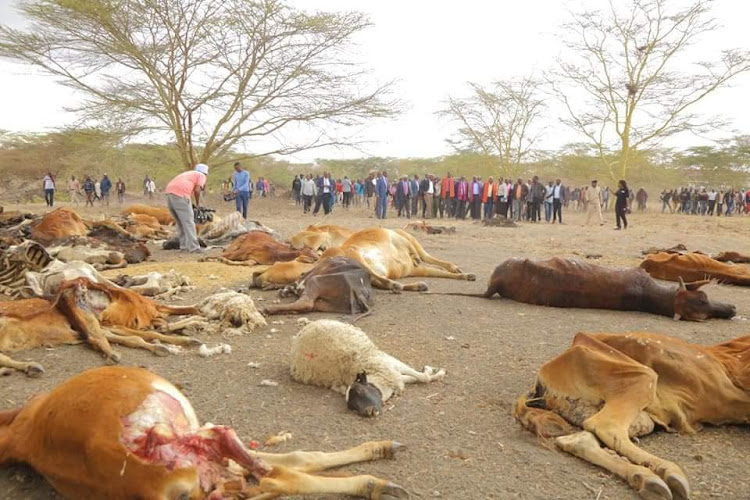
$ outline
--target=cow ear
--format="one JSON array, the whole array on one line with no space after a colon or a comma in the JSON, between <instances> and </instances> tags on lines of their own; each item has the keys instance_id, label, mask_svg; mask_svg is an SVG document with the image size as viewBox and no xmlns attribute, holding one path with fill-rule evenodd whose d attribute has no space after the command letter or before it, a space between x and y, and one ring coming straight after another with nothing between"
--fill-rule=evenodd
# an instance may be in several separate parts
<instances>
[{"instance_id":1,"label":"cow ear","mask_svg":"<svg viewBox=\"0 0 750 500\"><path fill-rule=\"evenodd\" d=\"M681 276L678 276L679 284L679 289L683 291L686 290L686 286Z\"/></svg>"},{"instance_id":2,"label":"cow ear","mask_svg":"<svg viewBox=\"0 0 750 500\"><path fill-rule=\"evenodd\" d=\"M683 285L687 290L694 291L711 282L711 280L707 279L703 280L701 280L689 283L685 285Z\"/></svg>"}]
</instances>

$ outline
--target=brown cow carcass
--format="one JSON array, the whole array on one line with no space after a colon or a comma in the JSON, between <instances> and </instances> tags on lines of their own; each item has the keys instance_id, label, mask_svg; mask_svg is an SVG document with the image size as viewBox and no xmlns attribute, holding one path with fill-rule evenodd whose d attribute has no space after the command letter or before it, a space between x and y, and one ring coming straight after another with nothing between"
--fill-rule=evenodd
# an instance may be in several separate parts
<instances>
[{"instance_id":1,"label":"brown cow carcass","mask_svg":"<svg viewBox=\"0 0 750 500\"><path fill-rule=\"evenodd\" d=\"M74 236L86 236L88 233L88 228L86 224L74 210L66 207L62 207L45 214L31 229L31 239L40 243L45 246L49 245L55 241Z\"/></svg>"},{"instance_id":2,"label":"brown cow carcass","mask_svg":"<svg viewBox=\"0 0 750 500\"><path fill-rule=\"evenodd\" d=\"M24 407L0 412L0 464L26 463L44 476L62 497L74 499L201 499L278 498L284 496L329 495L362 497L378 500L408 499L407 492L393 483L368 475L341 477L316 477L316 472L353 463L390 458L401 445L391 441L369 442L348 450L332 453L298 451L284 454L263 453L248 449L230 426L201 425L190 402L174 385L144 369L132 367L103 367L86 371L70 379L50 392L32 399Z\"/></svg>"},{"instance_id":3,"label":"brown cow carcass","mask_svg":"<svg viewBox=\"0 0 750 500\"><path fill-rule=\"evenodd\" d=\"M639 266L655 278L671 281L695 281L707 279L712 279L723 283L741 286L750 286L750 267L743 265L738 265L720 262L705 254L692 252L683 254L660 253L648 255Z\"/></svg>"},{"instance_id":4,"label":"brown cow carcass","mask_svg":"<svg viewBox=\"0 0 750 500\"><path fill-rule=\"evenodd\" d=\"M289 241L292 248L299 249L308 247L315 251L323 251L329 248L337 247L344 243L355 231L339 225L309 225L306 229L292 236Z\"/></svg>"},{"instance_id":5,"label":"brown cow carcass","mask_svg":"<svg viewBox=\"0 0 750 500\"><path fill-rule=\"evenodd\" d=\"M302 262L314 262L318 260L318 254L306 247L299 250L291 248L288 244L282 243L273 238L270 234L262 231L252 231L238 236L224 251L221 257L209 257L202 260L207 261L219 261L231 265L253 266L258 264L265 265L270 265L276 262L285 262L297 259Z\"/></svg>"},{"instance_id":6,"label":"brown cow carcass","mask_svg":"<svg viewBox=\"0 0 750 500\"><path fill-rule=\"evenodd\" d=\"M624 479L646 499L690 499L690 489L686 474L678 465L641 449L632 439L653 432L656 426L672 431L693 434L703 425L750 424L750 335L707 347L663 335L639 332L622 334L577 334L570 349L540 367L534 388L516 404L515 416L524 427L544 438L552 438L560 449L607 470Z\"/></svg>"},{"instance_id":7,"label":"brown cow carcass","mask_svg":"<svg viewBox=\"0 0 750 500\"><path fill-rule=\"evenodd\" d=\"M294 283L300 279L300 277L309 272L316 266L316 263L302 262L298 260L277 262L269 266L257 266L253 269L252 280L249 286L266 290L271 290L281 288Z\"/></svg>"},{"instance_id":8,"label":"brown cow carcass","mask_svg":"<svg viewBox=\"0 0 750 500\"><path fill-rule=\"evenodd\" d=\"M745 263L750 263L750 255L742 254L738 252L734 251L725 251L713 256L714 259L721 262Z\"/></svg>"},{"instance_id":9,"label":"brown cow carcass","mask_svg":"<svg viewBox=\"0 0 750 500\"><path fill-rule=\"evenodd\" d=\"M134 215L141 214L150 216L158 220L161 225L174 225L174 219L168 209L163 207L157 207L141 204L133 204L124 208L122 212L125 215Z\"/></svg>"},{"instance_id":10,"label":"brown cow carcass","mask_svg":"<svg viewBox=\"0 0 750 500\"><path fill-rule=\"evenodd\" d=\"M110 343L145 349L159 355L167 355L169 351L165 346L146 342L148 340L177 345L197 345L201 342L188 337L165 335L149 329L160 328L170 331L190 326L186 323L168 325L166 319L170 315L199 314L197 307L171 307L156 303L132 291L122 289L106 283L94 283L84 277L62 283L55 297L51 300L35 298L0 303L0 351L13 352L42 346L77 343L84 341L114 361L119 361L119 356L111 347ZM0 366L25 371L30 374L42 373L38 364L17 362L4 355L0 355Z\"/></svg>"},{"instance_id":11,"label":"brown cow carcass","mask_svg":"<svg viewBox=\"0 0 750 500\"><path fill-rule=\"evenodd\" d=\"M457 266L429 255L413 236L400 229L371 228L357 232L338 247L330 248L323 253L321 258L341 256L347 257L359 263L370 275L374 286L396 292L403 290L424 291L428 288L425 282L402 284L393 280L408 277L436 277L467 280L472 281L476 279L475 275L462 273Z\"/></svg>"},{"instance_id":12,"label":"brown cow carcass","mask_svg":"<svg viewBox=\"0 0 750 500\"><path fill-rule=\"evenodd\" d=\"M615 269L602 267L574 259L557 258L541 261L519 258L510 258L497 267L490 278L486 293L479 295L488 298L498 294L502 297L529 304L557 307L603 309L646 312L679 319L700 321L712 318L732 318L737 310L733 305L709 301L705 293L698 289L709 281L700 281L676 286L658 283L641 269Z\"/></svg>"},{"instance_id":13,"label":"brown cow carcass","mask_svg":"<svg viewBox=\"0 0 750 500\"><path fill-rule=\"evenodd\" d=\"M284 289L282 296L293 295L299 298L294 303L268 305L262 311L267 314L298 313L316 311L366 315L370 313L374 299L371 284L370 274L357 262L345 257L332 257L320 261L312 270L296 283Z\"/></svg>"}]
</instances>

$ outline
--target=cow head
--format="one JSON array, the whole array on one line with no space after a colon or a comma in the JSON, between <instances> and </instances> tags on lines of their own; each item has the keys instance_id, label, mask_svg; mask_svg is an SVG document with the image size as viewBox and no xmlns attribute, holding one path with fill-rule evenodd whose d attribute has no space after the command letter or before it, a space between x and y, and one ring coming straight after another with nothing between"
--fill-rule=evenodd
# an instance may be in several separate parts
<instances>
[{"instance_id":1,"label":"cow head","mask_svg":"<svg viewBox=\"0 0 750 500\"><path fill-rule=\"evenodd\" d=\"M706 293L699 288L711 282L708 280L702 280L685 284L681 277L679 279L680 284L676 292L674 300L674 319L678 320L682 319L690 321L701 321L713 318L722 318L726 319L731 318L736 314L736 308L734 305L709 301Z\"/></svg>"},{"instance_id":2,"label":"cow head","mask_svg":"<svg viewBox=\"0 0 750 500\"><path fill-rule=\"evenodd\" d=\"M310 247L306 246L300 250L299 255L300 256L296 259L300 262L307 263L314 263L319 259L319 255L313 250Z\"/></svg>"},{"instance_id":3,"label":"cow head","mask_svg":"<svg viewBox=\"0 0 750 500\"><path fill-rule=\"evenodd\" d=\"M380 390L375 386L367 381L367 376L365 372L362 372L357 375L355 380L347 389L346 395L347 407L361 416L370 417L377 417L382 408L382 395Z\"/></svg>"}]
</instances>

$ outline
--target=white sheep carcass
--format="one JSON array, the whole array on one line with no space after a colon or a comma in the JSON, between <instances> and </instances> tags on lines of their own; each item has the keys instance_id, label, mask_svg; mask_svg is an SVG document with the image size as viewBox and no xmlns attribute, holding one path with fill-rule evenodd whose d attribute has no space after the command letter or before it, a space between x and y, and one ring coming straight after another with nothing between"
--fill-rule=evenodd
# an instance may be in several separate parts
<instances>
[{"instance_id":1,"label":"white sheep carcass","mask_svg":"<svg viewBox=\"0 0 750 500\"><path fill-rule=\"evenodd\" d=\"M171 297L181 292L195 289L188 277L177 272L172 268L166 273L154 271L141 275L132 276L124 275L117 277L114 281L119 285L137 292L142 295L152 297L159 297L164 298Z\"/></svg>"},{"instance_id":2,"label":"white sheep carcass","mask_svg":"<svg viewBox=\"0 0 750 500\"><path fill-rule=\"evenodd\" d=\"M250 333L258 327L267 325L265 318L259 313L251 297L247 295L233 291L224 291L212 295L206 298L198 305L201 315L209 320L220 320L225 327L241 328Z\"/></svg>"},{"instance_id":3,"label":"white sheep carcass","mask_svg":"<svg viewBox=\"0 0 750 500\"><path fill-rule=\"evenodd\" d=\"M347 401L349 408L367 416L377 415L383 402L387 401L393 394L400 394L407 383L427 383L445 378L445 371L427 366L420 372L379 349L362 330L352 325L333 320L318 320L305 325L293 339L291 351L291 375L294 380L306 384L326 387L347 395ZM374 402L372 393L363 397L364 401L353 401L355 393L359 394L363 386L375 387L379 393Z\"/></svg>"}]
</instances>

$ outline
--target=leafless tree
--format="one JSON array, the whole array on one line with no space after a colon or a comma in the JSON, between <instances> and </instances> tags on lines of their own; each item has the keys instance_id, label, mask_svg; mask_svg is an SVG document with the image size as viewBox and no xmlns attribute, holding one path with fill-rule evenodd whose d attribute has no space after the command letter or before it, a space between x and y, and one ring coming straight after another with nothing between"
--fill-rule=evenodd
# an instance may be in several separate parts
<instances>
[{"instance_id":1,"label":"leafless tree","mask_svg":"<svg viewBox=\"0 0 750 500\"><path fill-rule=\"evenodd\" d=\"M288 154L312 148L351 143L343 132L368 118L389 116L396 110L390 96L391 83L378 84L352 59L351 38L371 24L362 13L303 12L276 0L23 0L18 5L30 24L24 30L0 26L0 55L42 69L82 94L84 100L75 108L84 123L104 121L143 135L165 134L175 142L185 166L220 157L243 144L253 151L252 155Z\"/></svg>"},{"instance_id":2,"label":"leafless tree","mask_svg":"<svg viewBox=\"0 0 750 500\"><path fill-rule=\"evenodd\" d=\"M694 111L695 105L740 74L750 70L750 58L746 51L733 49L724 51L712 61L691 61L691 49L704 35L717 30L718 26L710 11L712 0L691 0L689 4L676 5L672 0L629 0L625 2L610 1L606 9L574 13L570 22L564 25L563 41L570 50L569 57L560 59L548 79L552 89L567 109L565 123L588 138L613 176L625 177L632 152L656 145L664 138L686 131L703 132L713 129L721 123L718 119L698 116Z\"/></svg>"},{"instance_id":3,"label":"leafless tree","mask_svg":"<svg viewBox=\"0 0 750 500\"><path fill-rule=\"evenodd\" d=\"M521 164L532 152L541 131L537 124L545 109L544 101L539 98L539 83L530 76L518 80L498 81L486 86L474 83L468 83L472 94L464 98L448 97L445 107L437 113L459 125L455 136L447 140L456 150L477 152L497 160L502 174L510 176L518 173Z\"/></svg>"}]
</instances>

